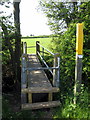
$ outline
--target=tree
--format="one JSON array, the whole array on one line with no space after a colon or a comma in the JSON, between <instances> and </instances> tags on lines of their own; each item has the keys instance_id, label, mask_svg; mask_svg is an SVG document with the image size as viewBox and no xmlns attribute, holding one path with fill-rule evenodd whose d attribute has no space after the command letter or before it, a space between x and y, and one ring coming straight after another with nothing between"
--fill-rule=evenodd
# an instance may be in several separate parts
<instances>
[{"instance_id":1,"label":"tree","mask_svg":"<svg viewBox=\"0 0 90 120\"><path fill-rule=\"evenodd\" d=\"M71 3L66 2L62 3L64 2L59 2L55 0L47 0L49 1L45 0L41 0L40 2L41 10L45 13L48 18L48 25L50 25L51 29L52 30L56 33L60 33L64 31L65 31L65 29L69 27L69 25L71 22L76 20L76 17L78 10L77 2Z\"/></svg>"},{"instance_id":2,"label":"tree","mask_svg":"<svg viewBox=\"0 0 90 120\"><path fill-rule=\"evenodd\" d=\"M16 30L15 31L15 51L16 65L16 73L17 73L16 77L20 82L21 80L21 70L20 66L21 62L20 63L21 51L21 41L20 28L20 18L19 13L20 9L19 11L19 4L21 3L17 2L12 3L14 4L14 21Z\"/></svg>"},{"instance_id":3,"label":"tree","mask_svg":"<svg viewBox=\"0 0 90 120\"><path fill-rule=\"evenodd\" d=\"M90 20L89 22L90 16L90 8L89 10L90 5L90 1L88 2L78 4L78 2L72 3L61 2L54 0L42 0L40 1L41 9L46 15L49 21L50 22L48 22L50 26L52 31L54 31L55 34L58 34L58 37L54 37L52 41L52 45L51 47L53 51L54 52L58 52L60 53L61 61L61 74L60 74L62 82L65 82L61 85L64 86L66 85L65 89L70 88L72 92L72 90L74 85L74 79L75 57L75 53L76 31L76 24L80 22L80 23L83 22L84 24L84 47L83 70L83 83L88 85L90 79L90 71L89 66L90 60L90 56L88 56L90 53L90 49L89 51L90 45L90 25ZM88 82L86 82L87 80Z\"/></svg>"},{"instance_id":4,"label":"tree","mask_svg":"<svg viewBox=\"0 0 90 120\"><path fill-rule=\"evenodd\" d=\"M3 72L4 76L2 77L5 77L7 73L5 72L8 72L11 77L13 75L14 76L13 80L12 80L16 87L17 85L18 87L18 80L20 83L21 79L21 75L20 66L21 48L21 40L20 31L17 31L20 29L17 29L21 26L16 24L15 25L15 26L11 24L13 23L11 19L12 18L12 14L7 16L3 15L2 14L4 12L1 12L1 15L2 15L0 19L1 24L0 24L2 31L2 48L3 52L2 56L3 60L3 67L9 68L8 71L5 71L5 69L3 69L4 73ZM6 3L8 2L1 2L1 6L2 5L4 6L2 7L7 6L7 8L9 8L9 4L11 4L10 2Z\"/></svg>"}]
</instances>

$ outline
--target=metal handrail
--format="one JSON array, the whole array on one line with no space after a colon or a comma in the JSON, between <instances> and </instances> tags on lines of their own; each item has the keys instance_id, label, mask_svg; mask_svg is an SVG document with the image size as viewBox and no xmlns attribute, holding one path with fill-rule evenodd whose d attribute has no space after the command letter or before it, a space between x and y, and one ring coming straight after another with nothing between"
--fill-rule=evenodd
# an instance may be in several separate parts
<instances>
[{"instance_id":1,"label":"metal handrail","mask_svg":"<svg viewBox=\"0 0 90 120\"><path fill-rule=\"evenodd\" d=\"M39 43L36 43L43 48L48 52L54 56L55 54L50 51Z\"/></svg>"},{"instance_id":2,"label":"metal handrail","mask_svg":"<svg viewBox=\"0 0 90 120\"><path fill-rule=\"evenodd\" d=\"M45 61L42 57L38 51L38 54L43 62L46 66L48 69L49 67ZM49 68L50 73L53 75L53 73Z\"/></svg>"},{"instance_id":3,"label":"metal handrail","mask_svg":"<svg viewBox=\"0 0 90 120\"><path fill-rule=\"evenodd\" d=\"M29 46L26 48L33 48L37 46L35 46Z\"/></svg>"},{"instance_id":4,"label":"metal handrail","mask_svg":"<svg viewBox=\"0 0 90 120\"><path fill-rule=\"evenodd\" d=\"M32 71L37 70L35 71L39 70L43 70L54 69L58 69L58 65L57 67L47 67L49 68L45 67L40 67L34 68L36 67L30 68L24 68L23 71L30 70L28 71Z\"/></svg>"},{"instance_id":5,"label":"metal handrail","mask_svg":"<svg viewBox=\"0 0 90 120\"><path fill-rule=\"evenodd\" d=\"M39 56L44 64L45 64L47 68L43 67L45 68L40 68L41 70L45 70L45 69L50 71L50 72L53 76L53 86L55 86L59 87L60 83L59 85L60 73L60 57L57 57L60 55L57 53L55 54L50 51L39 43L39 41L36 42L36 47L39 49L36 49L37 56ZM45 50L51 54L52 56L53 54L54 60L53 67L49 67L45 61L42 56L44 56L44 52L45 54L44 50ZM41 56L40 54L41 50L40 52L40 47L42 47L42 51L43 55ZM53 70L53 71L52 72L52 70Z\"/></svg>"},{"instance_id":6,"label":"metal handrail","mask_svg":"<svg viewBox=\"0 0 90 120\"><path fill-rule=\"evenodd\" d=\"M27 67L24 63L22 69L24 77L25 75L26 77L26 73L27 71L31 71L36 70L34 71L39 70L49 70L53 77L53 86L59 87L60 72L60 57L57 56L60 54L57 53L55 54L50 51L46 48L41 45L40 44L38 40L36 43L36 46L29 46L27 47L27 45L25 42L23 48L24 48L23 52L26 56L27 54L27 48L34 48L32 47L36 47L36 55L40 57L42 61L45 65L47 67L40 67L34 68L36 67L32 68L27 68ZM54 60L53 67L49 67L45 61L43 57L45 52L43 51L45 50L51 54L52 56L53 54ZM28 61L27 60L27 58L25 55L24 58L25 56L24 60L25 58L24 62ZM40 52L40 47L42 47L42 51L41 50ZM40 55L41 52L43 53L43 55Z\"/></svg>"}]
</instances>

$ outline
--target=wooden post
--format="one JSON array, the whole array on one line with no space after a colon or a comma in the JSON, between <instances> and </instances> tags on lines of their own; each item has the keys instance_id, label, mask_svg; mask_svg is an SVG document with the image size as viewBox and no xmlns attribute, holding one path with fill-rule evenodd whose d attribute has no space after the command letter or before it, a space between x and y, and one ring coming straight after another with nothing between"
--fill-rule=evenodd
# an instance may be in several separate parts
<instances>
[{"instance_id":1,"label":"wooden post","mask_svg":"<svg viewBox=\"0 0 90 120\"><path fill-rule=\"evenodd\" d=\"M40 52L40 46L39 47L38 42L40 44L40 42L38 41L36 41L36 54L38 57L38 52Z\"/></svg>"},{"instance_id":2,"label":"wooden post","mask_svg":"<svg viewBox=\"0 0 90 120\"><path fill-rule=\"evenodd\" d=\"M28 102L31 103L32 103L32 93L28 93Z\"/></svg>"},{"instance_id":3,"label":"wooden post","mask_svg":"<svg viewBox=\"0 0 90 120\"><path fill-rule=\"evenodd\" d=\"M52 93L48 93L48 101L52 101L53 100Z\"/></svg>"},{"instance_id":4,"label":"wooden post","mask_svg":"<svg viewBox=\"0 0 90 120\"><path fill-rule=\"evenodd\" d=\"M79 95L81 91L81 87L82 77L82 60L83 54L82 56L83 48L83 24L79 23L77 25L77 35L76 48L76 60L75 73L75 80L74 93L74 103L75 105L78 99L79 99Z\"/></svg>"}]
</instances>

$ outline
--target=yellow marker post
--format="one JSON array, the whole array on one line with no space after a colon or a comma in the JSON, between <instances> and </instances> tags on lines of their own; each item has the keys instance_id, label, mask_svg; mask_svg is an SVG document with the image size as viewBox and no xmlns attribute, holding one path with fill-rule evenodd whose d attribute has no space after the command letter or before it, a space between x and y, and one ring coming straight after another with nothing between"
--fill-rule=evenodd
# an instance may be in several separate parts
<instances>
[{"instance_id":1,"label":"yellow marker post","mask_svg":"<svg viewBox=\"0 0 90 120\"><path fill-rule=\"evenodd\" d=\"M83 52L83 24L82 23L78 23L77 25L77 29L76 34L77 32L76 37L76 60L75 73L75 80L74 93L74 104L76 104L77 100L78 98L79 100L79 95L81 91L82 76L82 60L83 54L82 56Z\"/></svg>"},{"instance_id":2,"label":"yellow marker post","mask_svg":"<svg viewBox=\"0 0 90 120\"><path fill-rule=\"evenodd\" d=\"M77 26L77 33L76 46L76 54L81 55L83 54L83 24L82 23L78 23Z\"/></svg>"}]
</instances>

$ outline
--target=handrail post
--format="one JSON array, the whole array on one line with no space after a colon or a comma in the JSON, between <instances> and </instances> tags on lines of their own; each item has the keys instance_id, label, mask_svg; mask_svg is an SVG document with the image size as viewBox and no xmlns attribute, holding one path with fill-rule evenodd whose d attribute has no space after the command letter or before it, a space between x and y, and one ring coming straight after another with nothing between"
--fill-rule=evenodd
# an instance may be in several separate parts
<instances>
[{"instance_id":1,"label":"handrail post","mask_svg":"<svg viewBox=\"0 0 90 120\"><path fill-rule=\"evenodd\" d=\"M60 58L58 56L60 55L57 53L55 54L54 55L54 60L53 67L57 67L58 65L58 70L56 69L53 70L53 86L58 87L59 87L59 81L60 71L60 67L59 69L60 65Z\"/></svg>"},{"instance_id":2,"label":"handrail post","mask_svg":"<svg viewBox=\"0 0 90 120\"><path fill-rule=\"evenodd\" d=\"M21 44L21 54L23 54L23 41Z\"/></svg>"},{"instance_id":3,"label":"handrail post","mask_svg":"<svg viewBox=\"0 0 90 120\"><path fill-rule=\"evenodd\" d=\"M25 41L25 54L27 54L27 43Z\"/></svg>"},{"instance_id":4,"label":"handrail post","mask_svg":"<svg viewBox=\"0 0 90 120\"><path fill-rule=\"evenodd\" d=\"M22 58L22 77L21 81L22 85L21 83L21 88L26 88L27 86L27 71L25 69L27 66L26 59L23 53ZM21 93L23 94L21 94L22 100L21 98L22 102L21 100L22 104L24 102L25 104L26 100L26 94Z\"/></svg>"},{"instance_id":5,"label":"handrail post","mask_svg":"<svg viewBox=\"0 0 90 120\"><path fill-rule=\"evenodd\" d=\"M27 44L28 43L24 42L24 54L27 54Z\"/></svg>"},{"instance_id":6,"label":"handrail post","mask_svg":"<svg viewBox=\"0 0 90 120\"><path fill-rule=\"evenodd\" d=\"M42 48L42 57L44 57L44 48Z\"/></svg>"},{"instance_id":7,"label":"handrail post","mask_svg":"<svg viewBox=\"0 0 90 120\"><path fill-rule=\"evenodd\" d=\"M56 87L60 87L60 57L57 57L58 70L57 71L57 78Z\"/></svg>"},{"instance_id":8,"label":"handrail post","mask_svg":"<svg viewBox=\"0 0 90 120\"><path fill-rule=\"evenodd\" d=\"M53 86L56 86L56 69L53 69ZM58 57L54 56L54 60L53 67L56 67L57 62L56 64L57 58Z\"/></svg>"},{"instance_id":9,"label":"handrail post","mask_svg":"<svg viewBox=\"0 0 90 120\"><path fill-rule=\"evenodd\" d=\"M40 52L40 46L39 47L38 42L40 44L40 42L38 41L36 41L36 54L38 57L38 52Z\"/></svg>"},{"instance_id":10,"label":"handrail post","mask_svg":"<svg viewBox=\"0 0 90 120\"><path fill-rule=\"evenodd\" d=\"M22 73L22 79L23 83L26 83L26 77L27 79L26 75L26 71L25 68L27 67L26 63L26 59L23 55L22 57L22 71L23 75Z\"/></svg>"}]
</instances>

